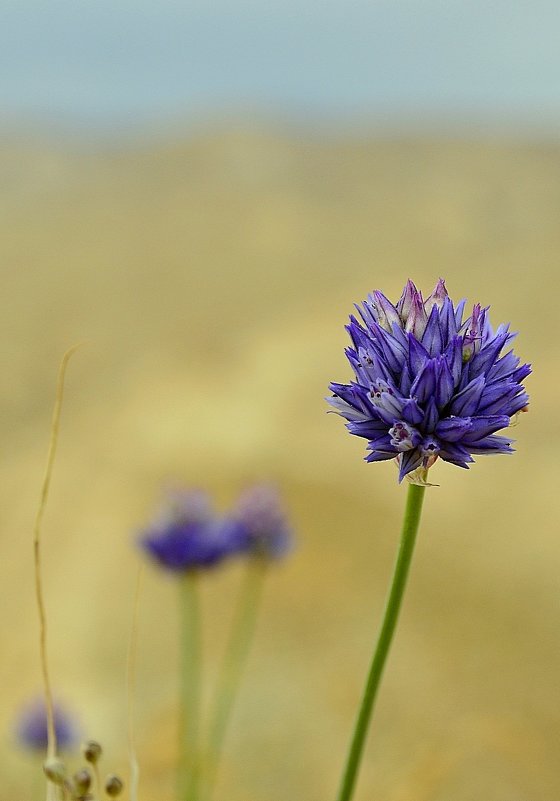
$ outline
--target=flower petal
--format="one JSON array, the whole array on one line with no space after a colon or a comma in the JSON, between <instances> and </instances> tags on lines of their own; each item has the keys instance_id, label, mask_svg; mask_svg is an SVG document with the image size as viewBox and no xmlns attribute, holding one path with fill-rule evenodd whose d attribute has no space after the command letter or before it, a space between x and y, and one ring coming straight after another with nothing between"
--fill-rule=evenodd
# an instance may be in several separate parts
<instances>
[{"instance_id":1,"label":"flower petal","mask_svg":"<svg viewBox=\"0 0 560 801\"><path fill-rule=\"evenodd\" d=\"M446 346L450 339L456 336L458 330L454 314L453 306L451 301L447 296L440 311L440 323L443 340L443 344Z\"/></svg>"},{"instance_id":2,"label":"flower petal","mask_svg":"<svg viewBox=\"0 0 560 801\"><path fill-rule=\"evenodd\" d=\"M481 374L486 375L495 363L508 337L508 333L503 333L497 336L482 348L473 358L469 365L469 376L471 379Z\"/></svg>"},{"instance_id":3,"label":"flower petal","mask_svg":"<svg viewBox=\"0 0 560 801\"><path fill-rule=\"evenodd\" d=\"M397 455L396 451L391 452L377 451L372 451L364 457L365 461L370 462L374 462L387 460L395 458Z\"/></svg>"},{"instance_id":4,"label":"flower petal","mask_svg":"<svg viewBox=\"0 0 560 801\"><path fill-rule=\"evenodd\" d=\"M453 415L460 416L469 416L475 413L478 407L485 384L485 380L484 376L479 376L468 383L464 389L454 397L451 403L450 410Z\"/></svg>"},{"instance_id":5,"label":"flower petal","mask_svg":"<svg viewBox=\"0 0 560 801\"><path fill-rule=\"evenodd\" d=\"M438 407L442 410L447 404L453 395L454 389L454 381L447 359L441 357L439 361L439 366L436 386L435 397Z\"/></svg>"},{"instance_id":6,"label":"flower petal","mask_svg":"<svg viewBox=\"0 0 560 801\"><path fill-rule=\"evenodd\" d=\"M459 385L461 379L462 367L462 339L460 336L456 336L449 342L444 352L444 356L448 363L453 379L455 388Z\"/></svg>"},{"instance_id":7,"label":"flower petal","mask_svg":"<svg viewBox=\"0 0 560 801\"><path fill-rule=\"evenodd\" d=\"M411 311L414 299L420 294L413 282L409 279L397 304L397 309L403 324L407 320Z\"/></svg>"},{"instance_id":8,"label":"flower petal","mask_svg":"<svg viewBox=\"0 0 560 801\"><path fill-rule=\"evenodd\" d=\"M438 309L441 309L446 299L448 299L448 294L445 285L445 280L440 277L434 289L430 295L426 300L424 305L427 313L430 313L434 306Z\"/></svg>"},{"instance_id":9,"label":"flower petal","mask_svg":"<svg viewBox=\"0 0 560 801\"><path fill-rule=\"evenodd\" d=\"M531 364L524 364L513 372L512 378L515 382L520 383L532 372L532 368Z\"/></svg>"},{"instance_id":10,"label":"flower petal","mask_svg":"<svg viewBox=\"0 0 560 801\"><path fill-rule=\"evenodd\" d=\"M431 310L430 316L422 337L422 344L429 352L432 357L441 353L442 347L442 336L440 324L438 307L434 305Z\"/></svg>"},{"instance_id":11,"label":"flower petal","mask_svg":"<svg viewBox=\"0 0 560 801\"><path fill-rule=\"evenodd\" d=\"M399 455L399 482L401 482L407 474L420 467L423 461L423 456L419 449L413 449Z\"/></svg>"},{"instance_id":12,"label":"flower petal","mask_svg":"<svg viewBox=\"0 0 560 801\"><path fill-rule=\"evenodd\" d=\"M417 375L421 370L426 362L430 360L430 355L428 351L416 338L413 334L408 334L409 350L409 364L412 375Z\"/></svg>"},{"instance_id":13,"label":"flower petal","mask_svg":"<svg viewBox=\"0 0 560 801\"><path fill-rule=\"evenodd\" d=\"M466 299L461 299L455 308L455 318L458 331L462 328L463 324L462 318L463 318L464 309L466 305Z\"/></svg>"},{"instance_id":14,"label":"flower petal","mask_svg":"<svg viewBox=\"0 0 560 801\"><path fill-rule=\"evenodd\" d=\"M428 433L434 432L436 426L439 418L439 412L434 397L430 397L427 403L424 417L422 425L422 430Z\"/></svg>"},{"instance_id":15,"label":"flower petal","mask_svg":"<svg viewBox=\"0 0 560 801\"><path fill-rule=\"evenodd\" d=\"M439 456L446 461L449 461L460 466L467 466L465 464L475 462L469 451L464 447L456 443L444 442L446 443L442 443L442 447L439 453Z\"/></svg>"},{"instance_id":16,"label":"flower petal","mask_svg":"<svg viewBox=\"0 0 560 801\"><path fill-rule=\"evenodd\" d=\"M492 454L506 454L513 453L514 449L510 447L513 440L508 438L494 434L469 444L469 449L471 453L483 455Z\"/></svg>"},{"instance_id":17,"label":"flower petal","mask_svg":"<svg viewBox=\"0 0 560 801\"><path fill-rule=\"evenodd\" d=\"M402 395L405 396L409 395L412 382L409 369L406 363L403 367L402 372L400 378L399 389Z\"/></svg>"},{"instance_id":18,"label":"flower petal","mask_svg":"<svg viewBox=\"0 0 560 801\"><path fill-rule=\"evenodd\" d=\"M424 417L424 411L415 399L408 399L403 402L403 408L402 415L404 420L414 425L421 423Z\"/></svg>"},{"instance_id":19,"label":"flower petal","mask_svg":"<svg viewBox=\"0 0 560 801\"><path fill-rule=\"evenodd\" d=\"M374 330L376 336L376 340L386 360L389 369L395 374L399 374L408 356L402 344L392 335L376 324Z\"/></svg>"},{"instance_id":20,"label":"flower petal","mask_svg":"<svg viewBox=\"0 0 560 801\"><path fill-rule=\"evenodd\" d=\"M487 378L490 383L499 379L504 379L509 378L517 367L520 360L512 351L509 351L495 362L487 374Z\"/></svg>"},{"instance_id":21,"label":"flower petal","mask_svg":"<svg viewBox=\"0 0 560 801\"><path fill-rule=\"evenodd\" d=\"M405 324L405 330L413 335L420 340L424 333L428 319L423 303L421 294L417 293L413 300L411 309Z\"/></svg>"},{"instance_id":22,"label":"flower petal","mask_svg":"<svg viewBox=\"0 0 560 801\"><path fill-rule=\"evenodd\" d=\"M434 360L427 361L411 386L410 394L417 399L419 403L423 403L434 394L436 383L436 365Z\"/></svg>"},{"instance_id":23,"label":"flower petal","mask_svg":"<svg viewBox=\"0 0 560 801\"><path fill-rule=\"evenodd\" d=\"M484 414L506 414L510 416L520 409L527 405L529 399L522 386L511 381L505 382L496 382L486 388L482 395L479 407L479 411Z\"/></svg>"},{"instance_id":24,"label":"flower petal","mask_svg":"<svg viewBox=\"0 0 560 801\"><path fill-rule=\"evenodd\" d=\"M381 291L375 290L368 298L370 304L373 308L377 321L386 331L391 332L393 323L401 324L400 317L397 310Z\"/></svg>"},{"instance_id":25,"label":"flower petal","mask_svg":"<svg viewBox=\"0 0 560 801\"><path fill-rule=\"evenodd\" d=\"M471 417L463 417L455 416L442 419L437 425L435 429L435 433L437 437L446 442L456 442L462 439L472 426Z\"/></svg>"},{"instance_id":26,"label":"flower petal","mask_svg":"<svg viewBox=\"0 0 560 801\"><path fill-rule=\"evenodd\" d=\"M464 435L462 439L463 443L465 444L474 442L508 426L510 421L509 417L505 415L482 415L470 417L471 427ZM470 448L470 444L467 446Z\"/></svg>"},{"instance_id":27,"label":"flower petal","mask_svg":"<svg viewBox=\"0 0 560 801\"><path fill-rule=\"evenodd\" d=\"M382 434L387 432L387 426L383 421L371 419L370 420L350 421L345 425L351 434L371 440L373 440Z\"/></svg>"}]
</instances>

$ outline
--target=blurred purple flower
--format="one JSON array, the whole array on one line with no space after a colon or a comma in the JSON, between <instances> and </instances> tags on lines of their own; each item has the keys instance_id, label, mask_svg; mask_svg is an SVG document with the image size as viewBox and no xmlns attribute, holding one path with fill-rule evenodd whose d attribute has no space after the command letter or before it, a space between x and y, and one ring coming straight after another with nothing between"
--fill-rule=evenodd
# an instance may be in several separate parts
<instances>
[{"instance_id":1,"label":"blurred purple flower","mask_svg":"<svg viewBox=\"0 0 560 801\"><path fill-rule=\"evenodd\" d=\"M366 461L372 462L398 458L400 481L407 475L424 484L427 469L439 458L464 468L474 461L473 455L512 453L511 438L494 434L509 425L511 417L526 408L529 399L521 382L532 372L529 364L519 365L519 359L511 350L501 356L502 351L516 335L509 332L509 325L501 324L494 333L488 318L488 308L476 304L470 316L463 320L464 299L454 306L447 293L444 282L441 278L432 293L425 301L410 279L395 307L380 291L374 291L358 309L362 322L351 316L347 328L353 345L345 351L357 379L349 384L331 383L330 388L335 395L327 400L347 422L349 432L368 440Z\"/></svg>"},{"instance_id":2,"label":"blurred purple flower","mask_svg":"<svg viewBox=\"0 0 560 801\"><path fill-rule=\"evenodd\" d=\"M240 549L240 535L231 521L221 520L215 517L208 495L201 490L174 490L167 494L165 501L155 521L144 533L140 539L139 544L154 561L162 567L173 572L182 573L186 571L213 567Z\"/></svg>"},{"instance_id":3,"label":"blurred purple flower","mask_svg":"<svg viewBox=\"0 0 560 801\"><path fill-rule=\"evenodd\" d=\"M17 719L15 728L18 741L25 748L36 751L46 751L48 743L47 732L47 719L46 706L43 698L37 698L23 707ZM66 750L73 746L78 741L79 733L77 723L61 706L55 703L54 715L55 732L59 749Z\"/></svg>"},{"instance_id":4,"label":"blurred purple flower","mask_svg":"<svg viewBox=\"0 0 560 801\"><path fill-rule=\"evenodd\" d=\"M259 556L271 558L280 558L288 552L292 544L292 533L277 491L272 485L260 484L247 489L239 498L232 516L239 526L239 532L244 550Z\"/></svg>"}]
</instances>

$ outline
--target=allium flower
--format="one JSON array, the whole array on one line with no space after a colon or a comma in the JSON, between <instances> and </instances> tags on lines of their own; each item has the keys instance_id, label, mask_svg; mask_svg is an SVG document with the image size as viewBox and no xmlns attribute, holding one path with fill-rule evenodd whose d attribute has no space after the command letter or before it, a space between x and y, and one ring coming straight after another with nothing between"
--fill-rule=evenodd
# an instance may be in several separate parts
<instances>
[{"instance_id":1,"label":"allium flower","mask_svg":"<svg viewBox=\"0 0 560 801\"><path fill-rule=\"evenodd\" d=\"M232 522L219 520L214 515L208 495L200 490L177 490L168 494L166 501L156 520L140 539L140 545L159 565L171 571L183 572L200 568L210 568L240 549L240 536L236 526Z\"/></svg>"},{"instance_id":2,"label":"allium flower","mask_svg":"<svg viewBox=\"0 0 560 801\"><path fill-rule=\"evenodd\" d=\"M26 705L21 711L15 726L17 738L21 745L28 749L43 752L47 750L48 741L46 704L43 699L39 698ZM54 710L54 723L58 747L62 750L68 749L75 744L78 738L78 728L76 723L62 707L55 705Z\"/></svg>"},{"instance_id":3,"label":"allium flower","mask_svg":"<svg viewBox=\"0 0 560 801\"><path fill-rule=\"evenodd\" d=\"M406 476L420 483L425 482L427 469L439 458L466 469L475 455L512 453L511 438L494 433L509 426L511 418L527 406L528 396L521 382L530 374L530 364L521 365L512 350L500 355L515 336L504 323L493 331L488 318L488 307L474 306L471 315L463 319L465 300L454 306L447 293L442 278L426 301L410 279L395 307L380 291L374 291L358 309L362 322L351 316L347 328L354 346L345 351L357 379L349 384L331 383L330 388L335 395L327 400L346 421L350 433L368 439L366 462L372 462L398 458L400 482Z\"/></svg>"},{"instance_id":4,"label":"allium flower","mask_svg":"<svg viewBox=\"0 0 560 801\"><path fill-rule=\"evenodd\" d=\"M232 517L238 522L240 535L244 549L257 555L272 558L279 558L286 554L291 546L291 531L277 491L272 485L260 484L247 489L239 498Z\"/></svg>"}]
</instances>

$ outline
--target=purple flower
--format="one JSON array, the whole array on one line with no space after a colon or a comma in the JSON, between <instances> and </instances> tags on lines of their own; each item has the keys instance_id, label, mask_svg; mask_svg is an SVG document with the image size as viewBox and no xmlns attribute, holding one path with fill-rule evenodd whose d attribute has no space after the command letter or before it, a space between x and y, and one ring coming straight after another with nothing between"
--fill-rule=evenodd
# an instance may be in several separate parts
<instances>
[{"instance_id":1,"label":"purple flower","mask_svg":"<svg viewBox=\"0 0 560 801\"><path fill-rule=\"evenodd\" d=\"M406 476L419 483L425 483L427 471L438 457L465 469L477 454L512 453L511 438L494 433L509 426L511 417L525 410L529 399L521 382L532 372L529 364L521 364L511 349L501 355L515 335L504 323L493 331L488 318L488 308L476 304L470 316L463 320L464 299L454 306L448 295L442 278L426 301L410 279L395 306L379 291L374 291L358 309L361 321L352 316L347 327L352 343L346 354L357 379L349 384L331 383L330 388L335 395L327 400L347 422L349 432L368 440L366 461L372 462L398 458L400 482Z\"/></svg>"},{"instance_id":2,"label":"purple flower","mask_svg":"<svg viewBox=\"0 0 560 801\"><path fill-rule=\"evenodd\" d=\"M35 751L46 751L48 743L47 732L47 719L46 706L43 699L39 698L27 704L21 711L16 722L16 733L19 743L26 748ZM55 705L54 710L54 722L58 748L66 750L76 743L78 736L78 728L76 723L62 707Z\"/></svg>"},{"instance_id":3,"label":"purple flower","mask_svg":"<svg viewBox=\"0 0 560 801\"><path fill-rule=\"evenodd\" d=\"M175 490L167 494L166 500L155 521L140 539L140 545L158 564L168 570L179 573L192 570L212 567L240 549L240 539L236 527L229 521L223 521L216 518L213 512L208 495L200 490Z\"/></svg>"},{"instance_id":4,"label":"purple flower","mask_svg":"<svg viewBox=\"0 0 560 801\"><path fill-rule=\"evenodd\" d=\"M290 548L292 537L290 528L277 491L272 485L260 484L247 489L239 498L232 517L238 522L240 536L244 545L243 549L256 555L274 559L284 556Z\"/></svg>"}]
</instances>

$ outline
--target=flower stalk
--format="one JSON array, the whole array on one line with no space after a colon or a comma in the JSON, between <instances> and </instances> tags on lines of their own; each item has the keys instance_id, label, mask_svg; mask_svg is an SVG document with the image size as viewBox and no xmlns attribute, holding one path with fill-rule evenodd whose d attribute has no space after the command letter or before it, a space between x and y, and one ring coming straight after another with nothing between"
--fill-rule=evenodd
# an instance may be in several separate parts
<instances>
[{"instance_id":1,"label":"flower stalk","mask_svg":"<svg viewBox=\"0 0 560 801\"><path fill-rule=\"evenodd\" d=\"M373 709L401 607L419 525L425 491L425 487L414 484L409 484L407 499L399 549L390 590L385 609L384 617L368 675L341 783L337 801L349 801L353 796Z\"/></svg>"},{"instance_id":2,"label":"flower stalk","mask_svg":"<svg viewBox=\"0 0 560 801\"><path fill-rule=\"evenodd\" d=\"M199 784L200 759L199 750L201 663L201 640L199 603L196 571L188 571L180 580L181 647L181 661L180 682L181 688L180 709L178 783L179 801L197 801Z\"/></svg>"},{"instance_id":3,"label":"flower stalk","mask_svg":"<svg viewBox=\"0 0 560 801\"><path fill-rule=\"evenodd\" d=\"M249 561L242 586L237 600L231 632L219 674L214 706L211 714L206 763L204 801L210 801L216 779L228 725L230 720L241 679L253 639L262 593L266 571L266 562L264 558L254 555Z\"/></svg>"}]
</instances>

